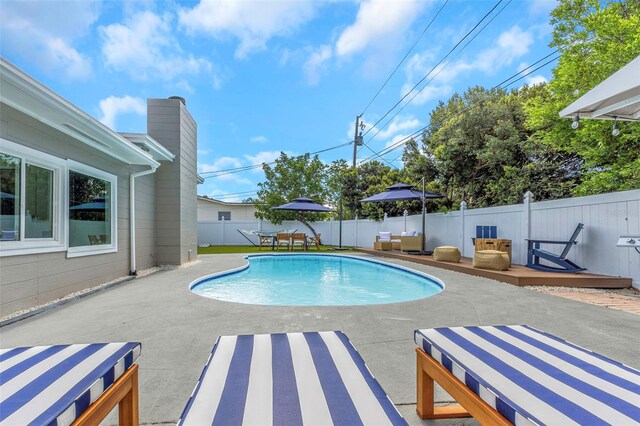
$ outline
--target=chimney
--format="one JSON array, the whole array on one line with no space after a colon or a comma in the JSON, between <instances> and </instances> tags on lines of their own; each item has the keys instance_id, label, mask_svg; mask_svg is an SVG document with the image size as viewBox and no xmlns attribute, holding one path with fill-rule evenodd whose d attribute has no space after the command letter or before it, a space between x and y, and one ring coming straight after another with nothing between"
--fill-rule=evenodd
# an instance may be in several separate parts
<instances>
[{"instance_id":1,"label":"chimney","mask_svg":"<svg viewBox=\"0 0 640 426\"><path fill-rule=\"evenodd\" d=\"M172 264L179 265L196 259L197 246L197 126L187 109L184 98L173 96L167 99L147 99L147 133L176 156L172 162L164 162L155 174L156 182L156 259L158 264Z\"/></svg>"}]
</instances>

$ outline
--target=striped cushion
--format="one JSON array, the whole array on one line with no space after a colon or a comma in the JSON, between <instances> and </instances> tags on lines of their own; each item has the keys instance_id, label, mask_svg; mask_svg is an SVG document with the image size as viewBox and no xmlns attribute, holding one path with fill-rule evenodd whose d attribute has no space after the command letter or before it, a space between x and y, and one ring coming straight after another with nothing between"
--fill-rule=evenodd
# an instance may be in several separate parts
<instances>
[{"instance_id":1,"label":"striped cushion","mask_svg":"<svg viewBox=\"0 0 640 426\"><path fill-rule=\"evenodd\" d=\"M0 350L0 425L69 425L78 417L116 380L131 366L140 355L141 347L139 343L111 343L107 344L80 344L13 348Z\"/></svg>"},{"instance_id":2,"label":"striped cushion","mask_svg":"<svg viewBox=\"0 0 640 426\"><path fill-rule=\"evenodd\" d=\"M637 425L640 421L640 371L627 366L528 326L475 326L415 330L415 342L491 406L516 425L543 424L582 425Z\"/></svg>"},{"instance_id":3,"label":"striped cushion","mask_svg":"<svg viewBox=\"0 0 640 426\"><path fill-rule=\"evenodd\" d=\"M235 425L246 424L257 425L344 424L407 425L369 370L357 351L342 332L332 332L319 332L230 336L222 336L216 342L202 374L182 414L179 425L193 425L214 424Z\"/></svg>"}]
</instances>

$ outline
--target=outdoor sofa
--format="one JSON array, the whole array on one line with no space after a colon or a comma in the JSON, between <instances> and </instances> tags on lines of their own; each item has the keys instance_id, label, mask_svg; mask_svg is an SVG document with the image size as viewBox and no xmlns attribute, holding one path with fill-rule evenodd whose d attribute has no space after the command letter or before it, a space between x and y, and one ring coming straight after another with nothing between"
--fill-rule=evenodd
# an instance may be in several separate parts
<instances>
[{"instance_id":1,"label":"outdoor sofa","mask_svg":"<svg viewBox=\"0 0 640 426\"><path fill-rule=\"evenodd\" d=\"M417 414L424 419L439 419L472 416L482 424L503 425L568 425L572 424L591 425L640 425L640 371L526 325L512 326L481 326L441 328L416 330L413 336L417 345ZM434 407L434 380L461 405L459 406Z\"/></svg>"},{"instance_id":2,"label":"outdoor sofa","mask_svg":"<svg viewBox=\"0 0 640 426\"><path fill-rule=\"evenodd\" d=\"M138 366L135 362L141 353L141 343L129 342L125 343L101 343L9 348L0 350L0 424L5 425L97 425L118 405L120 426L138 425Z\"/></svg>"},{"instance_id":3,"label":"outdoor sofa","mask_svg":"<svg viewBox=\"0 0 640 426\"><path fill-rule=\"evenodd\" d=\"M408 231L404 231L399 235L394 235L390 232L381 231L376 235L376 239L374 243L374 250L384 250L384 243L390 244L390 250L411 251L420 251L422 248L421 244L422 241L421 236L418 232Z\"/></svg>"},{"instance_id":4,"label":"outdoor sofa","mask_svg":"<svg viewBox=\"0 0 640 426\"><path fill-rule=\"evenodd\" d=\"M365 425L403 425L407 424L385 393L345 334L339 331L290 333L232 336L222 336L218 338L192 394L178 422L178 426L185 425L271 424L278 425L322 424Z\"/></svg>"}]
</instances>

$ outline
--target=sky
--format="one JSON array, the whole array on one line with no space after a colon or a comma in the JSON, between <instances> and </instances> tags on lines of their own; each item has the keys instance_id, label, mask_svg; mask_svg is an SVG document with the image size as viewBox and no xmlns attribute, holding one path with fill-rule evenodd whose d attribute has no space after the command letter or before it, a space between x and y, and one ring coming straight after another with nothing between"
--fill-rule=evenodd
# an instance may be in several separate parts
<instances>
[{"instance_id":1,"label":"sky","mask_svg":"<svg viewBox=\"0 0 640 426\"><path fill-rule=\"evenodd\" d=\"M491 88L551 53L549 15L556 2L549 0L502 0L490 14L447 58L449 52L500 0L475 0L253 1L153 1L149 0L113 1L24 1L0 0L0 55L112 129L121 132L146 132L146 99L182 96L198 126L198 172L206 178L197 193L232 202L253 196L264 176L260 168L225 174L209 173L272 161L283 151L292 156L342 146L319 154L321 160L328 163L339 158L352 162L355 117L363 113L365 146L358 148L359 162L429 124L429 114L438 103L476 84ZM508 87L513 88L550 80L553 62ZM401 148L384 155L385 162L401 168ZM399 106L391 109L404 96Z\"/></svg>"}]
</instances>

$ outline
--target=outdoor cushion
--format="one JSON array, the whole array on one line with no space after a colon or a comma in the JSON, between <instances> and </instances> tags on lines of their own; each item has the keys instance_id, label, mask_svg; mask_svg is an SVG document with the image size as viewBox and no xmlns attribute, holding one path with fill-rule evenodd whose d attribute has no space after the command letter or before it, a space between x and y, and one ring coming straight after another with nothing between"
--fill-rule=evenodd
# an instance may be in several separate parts
<instances>
[{"instance_id":1,"label":"outdoor cushion","mask_svg":"<svg viewBox=\"0 0 640 426\"><path fill-rule=\"evenodd\" d=\"M363 360L344 334L340 331L232 336L220 336L216 342L202 374L181 416L178 425L254 424L258 425L343 424L407 425L405 421L370 372Z\"/></svg>"},{"instance_id":2,"label":"outdoor cushion","mask_svg":"<svg viewBox=\"0 0 640 426\"><path fill-rule=\"evenodd\" d=\"M141 353L141 343L105 343L100 344L83 344L25 347L5 349L0 350L0 424L5 425L69 425L77 418L134 363Z\"/></svg>"},{"instance_id":3,"label":"outdoor cushion","mask_svg":"<svg viewBox=\"0 0 640 426\"><path fill-rule=\"evenodd\" d=\"M379 240L384 241L390 241L391 239L391 232L379 232Z\"/></svg>"},{"instance_id":4,"label":"outdoor cushion","mask_svg":"<svg viewBox=\"0 0 640 426\"><path fill-rule=\"evenodd\" d=\"M407 236L408 234L408 232L406 231L402 231L404 232L401 232L400 236Z\"/></svg>"},{"instance_id":5,"label":"outdoor cushion","mask_svg":"<svg viewBox=\"0 0 640 426\"><path fill-rule=\"evenodd\" d=\"M514 424L538 424L567 425L572 424L599 425L603 424L630 425L640 423L640 371L528 326L481 326L441 328L416 330L414 336L416 344L450 372L489 405Z\"/></svg>"},{"instance_id":6,"label":"outdoor cushion","mask_svg":"<svg viewBox=\"0 0 640 426\"><path fill-rule=\"evenodd\" d=\"M435 249L433 254L434 260L438 261L458 263L461 259L461 255L460 251L457 247L453 246L440 246Z\"/></svg>"},{"instance_id":7,"label":"outdoor cushion","mask_svg":"<svg viewBox=\"0 0 640 426\"><path fill-rule=\"evenodd\" d=\"M497 270L501 271L509 269L510 263L510 259L508 253L495 250L479 250L474 253L472 264L474 268L482 269Z\"/></svg>"}]
</instances>

